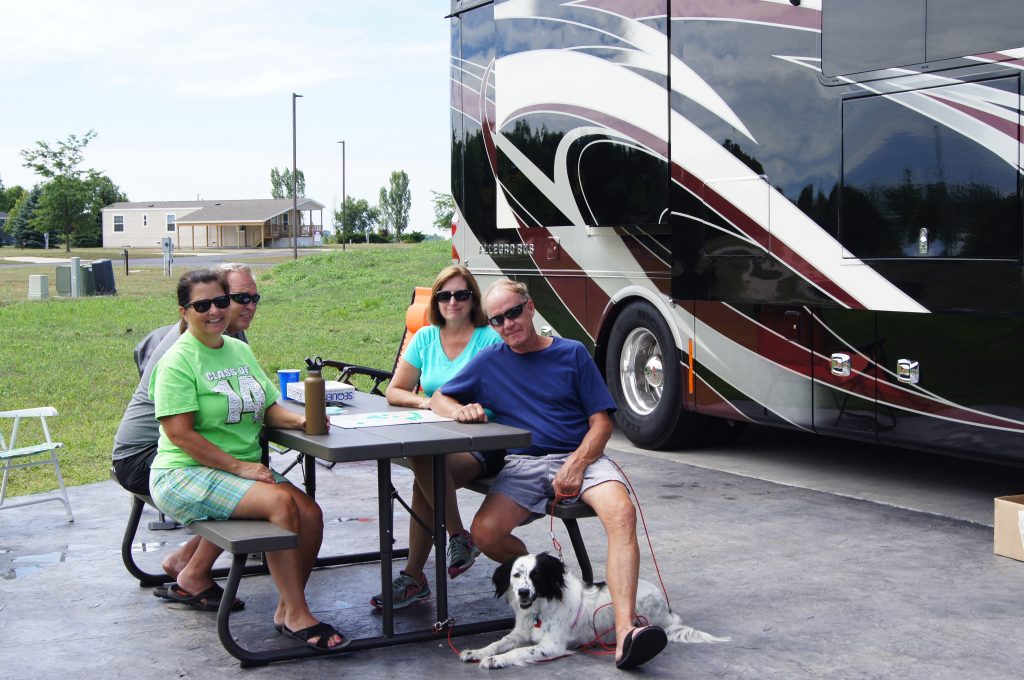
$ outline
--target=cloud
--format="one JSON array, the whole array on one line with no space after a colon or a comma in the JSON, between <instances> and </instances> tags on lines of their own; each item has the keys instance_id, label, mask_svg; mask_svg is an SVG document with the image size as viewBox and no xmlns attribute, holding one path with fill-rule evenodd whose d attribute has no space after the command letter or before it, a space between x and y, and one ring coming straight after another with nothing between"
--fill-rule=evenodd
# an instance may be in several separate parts
<instances>
[{"instance_id":1,"label":"cloud","mask_svg":"<svg viewBox=\"0 0 1024 680\"><path fill-rule=\"evenodd\" d=\"M157 89L187 98L244 97L285 92L357 75L386 62L396 62L438 49L435 41L419 41L387 32L387 17L413 2L381 5L383 12L362 2L272 2L260 0L187 1L150 3L131 0L102 0L90 3L56 0L13 4L4 8L4 22L9 28L4 47L5 68L28 76L53 66L82 70L98 88L133 87L140 91Z\"/></svg>"}]
</instances>

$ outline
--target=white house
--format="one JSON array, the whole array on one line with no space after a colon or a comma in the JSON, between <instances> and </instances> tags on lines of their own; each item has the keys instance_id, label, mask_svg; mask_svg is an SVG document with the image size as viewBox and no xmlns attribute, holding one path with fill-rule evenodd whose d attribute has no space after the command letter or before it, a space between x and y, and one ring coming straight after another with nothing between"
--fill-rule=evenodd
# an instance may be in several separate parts
<instances>
[{"instance_id":1,"label":"white house","mask_svg":"<svg viewBox=\"0 0 1024 680\"><path fill-rule=\"evenodd\" d=\"M246 200L121 202L112 204L102 209L102 228L103 246L107 248L137 247L160 248L163 238L172 236L176 250L217 249L228 248L291 247L291 225L297 223L296 241L298 245L313 245L322 233L324 204L308 198L300 198L297 205L298 219L293 215L293 198L282 199L254 199ZM314 220L314 211L319 211L319 220Z\"/></svg>"}]
</instances>

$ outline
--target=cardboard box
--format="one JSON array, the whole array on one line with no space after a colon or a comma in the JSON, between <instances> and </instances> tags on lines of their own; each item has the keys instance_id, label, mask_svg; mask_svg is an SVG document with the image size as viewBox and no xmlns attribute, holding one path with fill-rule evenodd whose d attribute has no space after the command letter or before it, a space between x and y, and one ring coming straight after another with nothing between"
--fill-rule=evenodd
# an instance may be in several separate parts
<instances>
[{"instance_id":1,"label":"cardboard box","mask_svg":"<svg viewBox=\"0 0 1024 680\"><path fill-rule=\"evenodd\" d=\"M995 498L994 525L994 553L1015 559L1024 561L1024 515L1024 495L1015 495Z\"/></svg>"},{"instance_id":2,"label":"cardboard box","mask_svg":"<svg viewBox=\"0 0 1024 680\"><path fill-rule=\"evenodd\" d=\"M339 405L352 400L354 396L355 388L351 385L335 381L325 381L325 385L326 403L330 405ZM300 403L304 403L304 384L302 381L287 383L287 398L296 401Z\"/></svg>"}]
</instances>

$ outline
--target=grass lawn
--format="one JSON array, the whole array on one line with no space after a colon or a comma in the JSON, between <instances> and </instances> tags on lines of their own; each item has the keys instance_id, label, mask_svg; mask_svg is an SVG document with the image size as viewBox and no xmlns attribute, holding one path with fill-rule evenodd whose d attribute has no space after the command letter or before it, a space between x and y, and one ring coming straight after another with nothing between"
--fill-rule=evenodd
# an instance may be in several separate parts
<instances>
[{"instance_id":1,"label":"grass lawn","mask_svg":"<svg viewBox=\"0 0 1024 680\"><path fill-rule=\"evenodd\" d=\"M68 485L99 481L108 477L113 436L139 377L132 356L132 347L152 329L178 319L175 287L180 266L173 277L164 276L160 267L144 268L125 277L122 268L114 267L117 296L26 302L28 274L39 273L53 274L53 266L34 268L0 269L0 411L52 404L61 415L50 422L54 437L65 444L60 463ZM366 246L344 252L338 250L282 262L270 269L253 269L263 299L248 337L258 359L269 375L281 368L302 368L304 357L316 355L385 368L392 366L413 285L429 285L438 271L450 262L450 245L444 240L411 245ZM53 488L53 474L46 467L12 472L12 494L24 494ZM39 430L28 428L19 433L19 441L27 445ZM87 260L102 257L92 250L78 250L73 254ZM3 248L0 257L11 253Z\"/></svg>"}]
</instances>

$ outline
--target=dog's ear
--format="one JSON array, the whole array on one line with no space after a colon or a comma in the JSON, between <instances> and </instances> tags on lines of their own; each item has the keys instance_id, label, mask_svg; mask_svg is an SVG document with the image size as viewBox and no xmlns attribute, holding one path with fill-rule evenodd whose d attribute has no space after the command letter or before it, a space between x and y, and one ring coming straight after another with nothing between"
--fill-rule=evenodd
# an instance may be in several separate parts
<instances>
[{"instance_id":1,"label":"dog's ear","mask_svg":"<svg viewBox=\"0 0 1024 680\"><path fill-rule=\"evenodd\" d=\"M536 555L535 564L530 576L539 598L562 600L563 592L565 585L565 566L561 560L545 552Z\"/></svg>"},{"instance_id":2,"label":"dog's ear","mask_svg":"<svg viewBox=\"0 0 1024 680\"><path fill-rule=\"evenodd\" d=\"M511 572L514 560L510 560L498 566L493 573L492 578L492 582L495 587L495 597L500 598L504 596L510 586L510 580Z\"/></svg>"}]
</instances>

